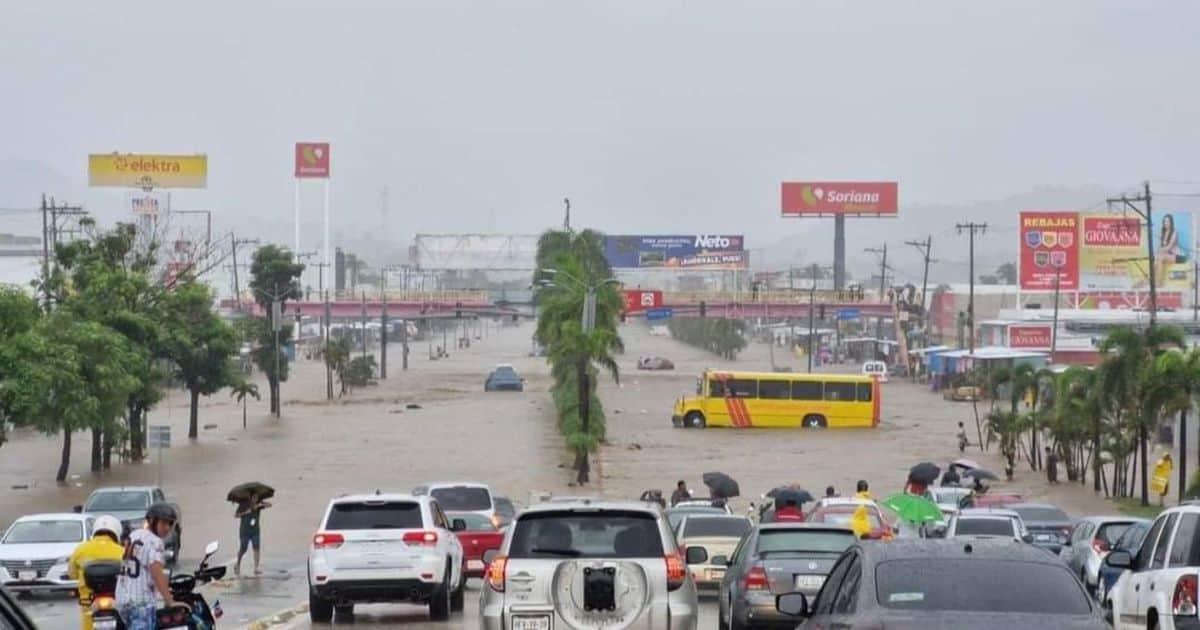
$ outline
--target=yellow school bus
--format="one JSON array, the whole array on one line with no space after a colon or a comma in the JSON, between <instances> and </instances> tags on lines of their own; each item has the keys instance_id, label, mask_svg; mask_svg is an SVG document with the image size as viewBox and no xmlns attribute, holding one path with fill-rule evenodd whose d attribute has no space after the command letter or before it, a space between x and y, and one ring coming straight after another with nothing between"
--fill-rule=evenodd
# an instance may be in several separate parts
<instances>
[{"instance_id":1,"label":"yellow school bus","mask_svg":"<svg viewBox=\"0 0 1200 630\"><path fill-rule=\"evenodd\" d=\"M675 404L671 420L674 426L688 428L721 427L745 428L756 427L854 428L878 426L880 417L881 389L877 379L867 375L757 372L706 370L699 379L696 396L680 398Z\"/></svg>"}]
</instances>

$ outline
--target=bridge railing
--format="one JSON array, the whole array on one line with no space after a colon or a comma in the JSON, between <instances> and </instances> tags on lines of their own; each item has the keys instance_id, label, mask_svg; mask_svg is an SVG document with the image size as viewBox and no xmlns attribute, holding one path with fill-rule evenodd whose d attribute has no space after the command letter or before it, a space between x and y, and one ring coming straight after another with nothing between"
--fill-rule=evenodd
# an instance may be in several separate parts
<instances>
[{"instance_id":1,"label":"bridge railing","mask_svg":"<svg viewBox=\"0 0 1200 630\"><path fill-rule=\"evenodd\" d=\"M809 290L774 291L708 292L664 292L663 297L664 305L697 305L702 301L708 304L737 303L750 304L790 304L805 305L810 302ZM874 295L866 294L856 290L824 290L818 289L811 298L814 303L879 303Z\"/></svg>"}]
</instances>

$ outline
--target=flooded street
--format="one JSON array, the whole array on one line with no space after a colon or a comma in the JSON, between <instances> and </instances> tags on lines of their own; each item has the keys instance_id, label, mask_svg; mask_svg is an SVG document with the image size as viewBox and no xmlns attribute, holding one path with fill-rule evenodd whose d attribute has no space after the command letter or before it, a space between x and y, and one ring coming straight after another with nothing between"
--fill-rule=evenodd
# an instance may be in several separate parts
<instances>
[{"instance_id":1,"label":"flooded street","mask_svg":"<svg viewBox=\"0 0 1200 630\"><path fill-rule=\"evenodd\" d=\"M194 569L197 553L208 540L221 541L217 561L230 562L236 550L237 521L224 493L235 484L256 479L276 487L275 505L263 516L264 576L254 579L227 578L209 587L209 596L219 598L226 613L221 625L240 627L283 610L295 615L276 620L291 627L307 627L305 567L309 542L328 500L341 493L405 490L426 481L477 480L523 504L533 490L632 498L648 487L668 491L679 478L701 489L700 474L717 469L738 478L745 496L733 504L738 510L779 482L799 482L816 494L829 485L847 493L857 479L867 479L879 495L898 490L910 465L925 460L943 464L957 457L955 422L964 421L976 441L971 404L945 402L924 387L896 380L884 386L883 423L875 430L797 431L674 430L669 421L672 400L692 390L702 368L721 365L716 357L669 339L650 336L641 322L621 328L628 350L621 359L622 383L601 379L601 392L608 418L608 442L595 463L592 489L570 489L569 459L552 415L548 370L543 359L528 357L532 325L488 330L487 337L441 361L427 360L423 343L414 344L407 373L393 359L386 382L353 392L331 405L324 402L324 369L313 361L301 361L284 387L283 415L277 420L266 415L266 402L251 402L248 429L243 431L241 409L224 392L202 402L200 425L209 425L194 444L186 439L186 400L178 390L150 422L171 424L174 443L163 454L162 485L183 510L184 571ZM141 465L122 464L100 477L87 473L87 436L76 435L71 484L59 488L52 481L61 443L34 434L18 433L0 451L1 523L31 512L68 511L97 486L157 483L157 454ZM1111 511L1106 502L1077 486L1047 487L1042 477L1023 468L1014 482L996 487L1055 502L1073 513ZM74 628L78 622L73 602L41 597L24 601L43 628ZM405 606L362 606L355 624L381 627L425 619L425 609ZM497 363L511 363L528 381L525 393L482 393L484 376ZM477 628L478 581L471 581L464 614L455 616L449 627ZM735 362L740 369L771 369L766 346L754 344ZM640 372L634 368L639 355L662 355L677 363L675 372ZM967 452L995 471L1002 470L997 454ZM776 362L803 370L800 361L776 349ZM708 602L703 628L715 627L715 603ZM398 344L388 354L399 357Z\"/></svg>"}]
</instances>

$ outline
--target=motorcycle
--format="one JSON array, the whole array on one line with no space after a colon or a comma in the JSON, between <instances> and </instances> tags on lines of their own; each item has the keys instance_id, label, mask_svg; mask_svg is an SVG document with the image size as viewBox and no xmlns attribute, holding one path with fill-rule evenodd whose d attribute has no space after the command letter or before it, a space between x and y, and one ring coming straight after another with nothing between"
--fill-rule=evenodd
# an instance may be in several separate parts
<instances>
[{"instance_id":1,"label":"motorcycle","mask_svg":"<svg viewBox=\"0 0 1200 630\"><path fill-rule=\"evenodd\" d=\"M194 574L178 574L169 576L168 583L173 597L180 605L162 608L156 611L156 622L159 629L211 630L223 613L217 599L210 607L202 594L194 592L197 586L223 578L226 572L226 567L207 567L207 561L220 549L216 541L208 544L198 569ZM85 583L93 591L91 606L94 630L125 630L125 625L118 613L115 596L117 580L122 568L122 563L118 561L98 561L87 564L83 570Z\"/></svg>"}]
</instances>

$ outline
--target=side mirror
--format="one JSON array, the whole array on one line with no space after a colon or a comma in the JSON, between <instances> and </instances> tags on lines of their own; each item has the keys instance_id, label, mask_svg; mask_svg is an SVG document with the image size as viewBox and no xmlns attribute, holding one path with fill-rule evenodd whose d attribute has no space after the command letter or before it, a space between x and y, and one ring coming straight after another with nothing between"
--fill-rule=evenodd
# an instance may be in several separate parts
<instances>
[{"instance_id":1,"label":"side mirror","mask_svg":"<svg viewBox=\"0 0 1200 630\"><path fill-rule=\"evenodd\" d=\"M704 564L708 559L708 554L706 548L695 546L687 547L685 551L686 563L690 565L697 564Z\"/></svg>"},{"instance_id":2,"label":"side mirror","mask_svg":"<svg viewBox=\"0 0 1200 630\"><path fill-rule=\"evenodd\" d=\"M467 529L467 525L464 519L457 518L453 520L451 526L451 531L457 532L466 531Z\"/></svg>"},{"instance_id":3,"label":"side mirror","mask_svg":"<svg viewBox=\"0 0 1200 630\"><path fill-rule=\"evenodd\" d=\"M731 561L727 556L723 555L716 555L711 560L711 564L719 566L731 566Z\"/></svg>"},{"instance_id":4,"label":"side mirror","mask_svg":"<svg viewBox=\"0 0 1200 630\"><path fill-rule=\"evenodd\" d=\"M212 541L206 545L204 552L206 556L212 556L218 551L220 547L218 541Z\"/></svg>"},{"instance_id":5,"label":"side mirror","mask_svg":"<svg viewBox=\"0 0 1200 630\"><path fill-rule=\"evenodd\" d=\"M1133 559L1130 552L1122 550L1117 550L1109 553L1104 560L1104 564L1112 568L1127 569L1131 569L1133 564Z\"/></svg>"},{"instance_id":6,"label":"side mirror","mask_svg":"<svg viewBox=\"0 0 1200 630\"><path fill-rule=\"evenodd\" d=\"M1035 539L1034 535L1029 533L1021 535L1021 540L1026 543L1032 544Z\"/></svg>"},{"instance_id":7,"label":"side mirror","mask_svg":"<svg viewBox=\"0 0 1200 630\"><path fill-rule=\"evenodd\" d=\"M945 538L948 531L947 526L943 525L933 527L930 533L930 538Z\"/></svg>"},{"instance_id":8,"label":"side mirror","mask_svg":"<svg viewBox=\"0 0 1200 630\"><path fill-rule=\"evenodd\" d=\"M797 617L807 617L810 615L807 598L803 593L795 592L778 595L776 598L776 610L786 615Z\"/></svg>"},{"instance_id":9,"label":"side mirror","mask_svg":"<svg viewBox=\"0 0 1200 630\"><path fill-rule=\"evenodd\" d=\"M79 514L83 512L83 506L81 505L74 505L72 509L74 513L75 513Z\"/></svg>"},{"instance_id":10,"label":"side mirror","mask_svg":"<svg viewBox=\"0 0 1200 630\"><path fill-rule=\"evenodd\" d=\"M482 557L482 561L485 566L490 565L495 558L499 555L499 551L495 549L489 549L484 552Z\"/></svg>"}]
</instances>

